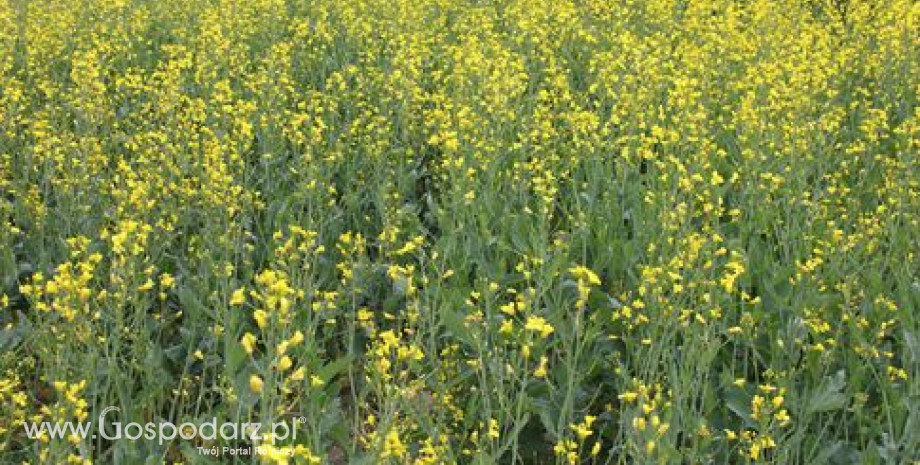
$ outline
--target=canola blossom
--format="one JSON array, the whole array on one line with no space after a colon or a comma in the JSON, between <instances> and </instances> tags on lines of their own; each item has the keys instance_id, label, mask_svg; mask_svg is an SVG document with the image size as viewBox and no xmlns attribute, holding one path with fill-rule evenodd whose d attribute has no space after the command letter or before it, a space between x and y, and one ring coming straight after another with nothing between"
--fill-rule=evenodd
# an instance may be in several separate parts
<instances>
[{"instance_id":1,"label":"canola blossom","mask_svg":"<svg viewBox=\"0 0 920 465\"><path fill-rule=\"evenodd\" d=\"M307 464L920 464L920 3L912 0L0 0L0 463L140 464L262 463ZM79 433L34 435L32 425L92 422L107 411L108 421L199 425L206 419L235 424L289 424L297 433L234 441L180 436L114 440Z\"/></svg>"}]
</instances>

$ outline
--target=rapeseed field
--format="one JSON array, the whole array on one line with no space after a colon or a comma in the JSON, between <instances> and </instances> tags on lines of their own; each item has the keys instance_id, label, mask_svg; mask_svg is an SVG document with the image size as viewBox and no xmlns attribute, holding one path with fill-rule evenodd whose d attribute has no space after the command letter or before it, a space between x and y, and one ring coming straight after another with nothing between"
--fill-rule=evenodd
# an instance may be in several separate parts
<instances>
[{"instance_id":1,"label":"rapeseed field","mask_svg":"<svg viewBox=\"0 0 920 465\"><path fill-rule=\"evenodd\" d=\"M902 464L920 464L920 2L905 0L0 0L0 463L49 464ZM209 422L289 426L228 439L200 433ZM35 426L90 423L91 433L35 434ZM180 425L181 436L147 435L142 425Z\"/></svg>"}]
</instances>

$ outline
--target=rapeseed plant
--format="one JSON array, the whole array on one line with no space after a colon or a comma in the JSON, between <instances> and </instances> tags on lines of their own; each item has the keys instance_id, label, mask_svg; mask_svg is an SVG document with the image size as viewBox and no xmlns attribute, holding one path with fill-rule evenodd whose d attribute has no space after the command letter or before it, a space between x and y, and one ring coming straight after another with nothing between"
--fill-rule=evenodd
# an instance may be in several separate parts
<instances>
[{"instance_id":1,"label":"rapeseed plant","mask_svg":"<svg viewBox=\"0 0 920 465\"><path fill-rule=\"evenodd\" d=\"M0 463L483 463L920 463L920 354L920 154L920 8L916 1L794 0L584 0L399 0L105 1L11 0L0 3L0 431ZM273 422L299 419L296 438L265 435L260 440L228 441L29 437L26 422L91 421L109 406L119 407L119 422ZM271 440L292 454L207 457L198 447L265 447Z\"/></svg>"}]
</instances>

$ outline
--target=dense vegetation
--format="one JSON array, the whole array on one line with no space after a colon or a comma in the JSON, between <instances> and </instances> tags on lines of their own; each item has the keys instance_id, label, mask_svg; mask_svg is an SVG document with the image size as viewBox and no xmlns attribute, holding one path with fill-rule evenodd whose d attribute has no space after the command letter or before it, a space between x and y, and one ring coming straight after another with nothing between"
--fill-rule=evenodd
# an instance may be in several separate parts
<instances>
[{"instance_id":1,"label":"dense vegetation","mask_svg":"<svg viewBox=\"0 0 920 465\"><path fill-rule=\"evenodd\" d=\"M120 422L272 422L303 416L292 458L258 457L296 463L635 463L920 464L920 4L910 0L160 0L1 0L0 16L0 463L250 463L255 458L201 455L207 440L29 439L23 422L93 421L109 405Z\"/></svg>"}]
</instances>

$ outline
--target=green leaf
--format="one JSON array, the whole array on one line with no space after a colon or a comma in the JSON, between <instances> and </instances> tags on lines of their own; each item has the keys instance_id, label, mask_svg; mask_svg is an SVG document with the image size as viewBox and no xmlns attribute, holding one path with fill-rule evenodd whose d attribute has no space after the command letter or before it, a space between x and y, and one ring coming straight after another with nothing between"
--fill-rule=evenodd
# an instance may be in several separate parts
<instances>
[{"instance_id":1,"label":"green leaf","mask_svg":"<svg viewBox=\"0 0 920 465\"><path fill-rule=\"evenodd\" d=\"M215 319L215 315L213 311L201 303L197 296L187 287L182 287L178 292L178 296L183 312L187 315L206 315L212 319Z\"/></svg>"},{"instance_id":2,"label":"green leaf","mask_svg":"<svg viewBox=\"0 0 920 465\"><path fill-rule=\"evenodd\" d=\"M460 313L448 308L442 308L440 314L442 317L442 321L448 332L464 344L471 346L475 345L469 333L469 329L464 325L462 317Z\"/></svg>"},{"instance_id":3,"label":"green leaf","mask_svg":"<svg viewBox=\"0 0 920 465\"><path fill-rule=\"evenodd\" d=\"M327 364L317 371L318 376L327 381L333 379L338 374L345 371L351 363L354 358L350 354L345 356L341 357L334 361Z\"/></svg>"},{"instance_id":4,"label":"green leaf","mask_svg":"<svg viewBox=\"0 0 920 465\"><path fill-rule=\"evenodd\" d=\"M734 413L744 420L749 425L755 424L754 423L750 406L750 397L742 391L737 389L733 389L728 392L725 399L725 405Z\"/></svg>"},{"instance_id":5,"label":"green leaf","mask_svg":"<svg viewBox=\"0 0 920 465\"><path fill-rule=\"evenodd\" d=\"M845 374L843 370L839 370L833 377L825 377L824 381L818 389L812 393L807 402L806 407L806 414L811 414L836 410L840 409L846 406L847 400L847 396L841 392L845 385Z\"/></svg>"}]
</instances>

